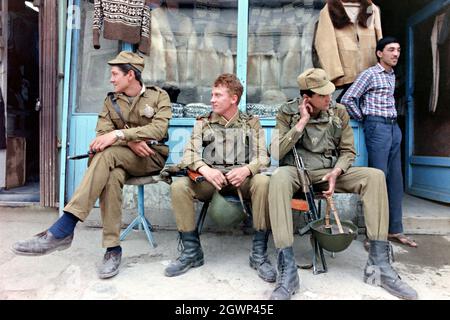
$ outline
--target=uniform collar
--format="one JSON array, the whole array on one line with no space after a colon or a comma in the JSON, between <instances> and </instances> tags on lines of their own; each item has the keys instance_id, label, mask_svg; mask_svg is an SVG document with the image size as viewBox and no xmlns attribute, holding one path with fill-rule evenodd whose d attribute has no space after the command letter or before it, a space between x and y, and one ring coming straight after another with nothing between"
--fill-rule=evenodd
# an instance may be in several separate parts
<instances>
[{"instance_id":1,"label":"uniform collar","mask_svg":"<svg viewBox=\"0 0 450 320\"><path fill-rule=\"evenodd\" d=\"M230 125L234 123L240 119L240 114L238 109L236 112L230 120L226 120L223 116L216 114L218 113L212 112L212 113L209 121L212 123L217 123L225 127L225 128L230 126Z\"/></svg>"}]
</instances>

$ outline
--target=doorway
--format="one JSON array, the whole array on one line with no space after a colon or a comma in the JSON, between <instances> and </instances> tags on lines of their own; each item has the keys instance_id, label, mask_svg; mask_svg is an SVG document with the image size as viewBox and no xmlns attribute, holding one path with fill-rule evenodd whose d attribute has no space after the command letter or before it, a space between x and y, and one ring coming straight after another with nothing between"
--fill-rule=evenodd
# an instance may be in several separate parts
<instances>
[{"instance_id":1,"label":"doorway","mask_svg":"<svg viewBox=\"0 0 450 320\"><path fill-rule=\"evenodd\" d=\"M40 169L39 118L39 94L40 90L39 67L39 9L33 5L32 1L26 1L8 0L3 2L3 19L7 19L6 29L3 30L4 34L5 47L1 60L7 64L2 68L6 74L6 80L2 84L3 121L4 125L1 133L0 148L3 148L2 152L4 164L0 167L4 172L4 179L0 179L0 201L13 202L40 202L39 186L40 180Z\"/></svg>"}]
</instances>

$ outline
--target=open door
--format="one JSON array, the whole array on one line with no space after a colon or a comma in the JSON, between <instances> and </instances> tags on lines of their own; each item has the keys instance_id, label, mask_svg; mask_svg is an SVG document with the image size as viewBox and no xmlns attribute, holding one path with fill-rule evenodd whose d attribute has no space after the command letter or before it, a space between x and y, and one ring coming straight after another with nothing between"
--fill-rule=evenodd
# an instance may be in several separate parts
<instances>
[{"instance_id":1,"label":"open door","mask_svg":"<svg viewBox=\"0 0 450 320\"><path fill-rule=\"evenodd\" d=\"M0 186L0 201L15 202L39 202L41 206L52 207L57 206L56 182L57 164L56 158L57 152L56 128L57 124L57 86L58 46L57 0L36 0L32 1L16 0L1 0L1 9L2 13L0 46L2 75L1 79L0 120Z\"/></svg>"},{"instance_id":2,"label":"open door","mask_svg":"<svg viewBox=\"0 0 450 320\"><path fill-rule=\"evenodd\" d=\"M406 136L406 189L408 193L421 197L446 203L450 203L450 145L449 141L450 133L450 83L449 79L450 69L450 41L449 28L450 0L434 0L408 20L408 49L407 54L408 64L407 88L408 106ZM446 26L442 27L442 21L446 19Z\"/></svg>"}]
</instances>

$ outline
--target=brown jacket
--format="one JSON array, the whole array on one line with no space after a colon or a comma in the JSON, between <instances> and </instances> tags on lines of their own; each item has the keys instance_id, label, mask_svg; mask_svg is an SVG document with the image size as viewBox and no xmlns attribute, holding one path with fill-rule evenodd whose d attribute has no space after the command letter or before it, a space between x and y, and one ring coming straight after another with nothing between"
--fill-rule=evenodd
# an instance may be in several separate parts
<instances>
[{"instance_id":1,"label":"brown jacket","mask_svg":"<svg viewBox=\"0 0 450 320\"><path fill-rule=\"evenodd\" d=\"M109 97L105 99L103 110L99 114L96 128L97 136L119 129L124 133L125 141L119 141L114 144L119 145L124 145L129 141L136 141L153 139L159 141L165 141L168 137L168 131L169 121L172 117L171 104L168 94L163 90L155 86L150 86L143 89L141 92L131 103L125 95L121 93L115 93L114 97L129 128L124 128L125 125L118 114L115 110ZM168 146L151 146L165 157L168 153Z\"/></svg>"},{"instance_id":2,"label":"brown jacket","mask_svg":"<svg viewBox=\"0 0 450 320\"><path fill-rule=\"evenodd\" d=\"M265 141L265 135L258 118L239 112L231 119L227 122L225 118L213 112L209 114L198 118L194 126L190 141L187 144L183 155L182 166L186 166L191 170L196 171L201 167L205 165L215 168L219 168L237 166L247 166L253 175L259 173L261 168L269 166L270 160L267 153Z\"/></svg>"},{"instance_id":3,"label":"brown jacket","mask_svg":"<svg viewBox=\"0 0 450 320\"><path fill-rule=\"evenodd\" d=\"M334 27L333 23L330 17L328 4L321 10L315 38L315 48L319 58L320 66L326 71L329 76L331 81L337 86L341 86L347 84L352 83L361 72L377 63L375 50L377 41L382 38L380 11L378 7L374 5L371 6L373 13L369 19L367 24L367 28L362 27L359 23L350 23L339 29Z\"/></svg>"},{"instance_id":4,"label":"brown jacket","mask_svg":"<svg viewBox=\"0 0 450 320\"><path fill-rule=\"evenodd\" d=\"M296 99L281 106L276 118L276 124L271 147L273 157L278 158L280 162L280 166L286 165L295 166L294 158L292 148L295 146L298 152L303 159L305 166L307 170L314 170L337 167L342 169L344 173L352 164L355 158L354 138L352 129L349 123L350 118L344 106L340 104L334 104L333 102L328 111L320 113L317 119L310 119L302 132L298 132L295 127L300 118L298 107L302 100ZM278 147L278 152L274 152L274 147ZM279 144L274 146L275 142Z\"/></svg>"}]
</instances>

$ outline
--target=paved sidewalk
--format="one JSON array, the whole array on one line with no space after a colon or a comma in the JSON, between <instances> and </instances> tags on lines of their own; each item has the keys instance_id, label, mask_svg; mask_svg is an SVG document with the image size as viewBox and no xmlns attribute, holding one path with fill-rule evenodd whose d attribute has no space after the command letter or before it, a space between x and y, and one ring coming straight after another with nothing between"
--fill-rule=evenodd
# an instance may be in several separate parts
<instances>
[{"instance_id":1,"label":"paved sidewalk","mask_svg":"<svg viewBox=\"0 0 450 320\"><path fill-rule=\"evenodd\" d=\"M205 265L178 277L168 279L163 273L170 260L177 257L177 232L157 230L154 235L159 247L154 249L150 247L143 232L132 232L122 244L123 258L120 273L110 280L99 280L96 275L96 266L101 260L104 252L101 246L101 229L87 227L81 223L77 226L75 238L71 248L41 257L26 257L14 255L10 250L11 244L17 240L27 238L47 228L57 217L56 211L36 207L20 208L0 207L0 299L161 299L165 300L214 299L234 300L243 299L265 300L269 298L274 286L261 280L248 265L248 257L251 246L251 235L206 233L201 236L205 257ZM397 299L382 289L364 284L362 280L362 272L367 259L361 240L356 240L346 251L337 254L335 259L327 256L329 273L314 276L311 271L299 269L302 289L292 298L301 300L344 299ZM397 261L393 264L404 280L417 290L421 299L450 299L450 236L414 235L420 247L416 249L394 246ZM298 264L309 263L309 238L296 236L295 251ZM271 239L268 253L275 264L275 253Z\"/></svg>"}]
</instances>

